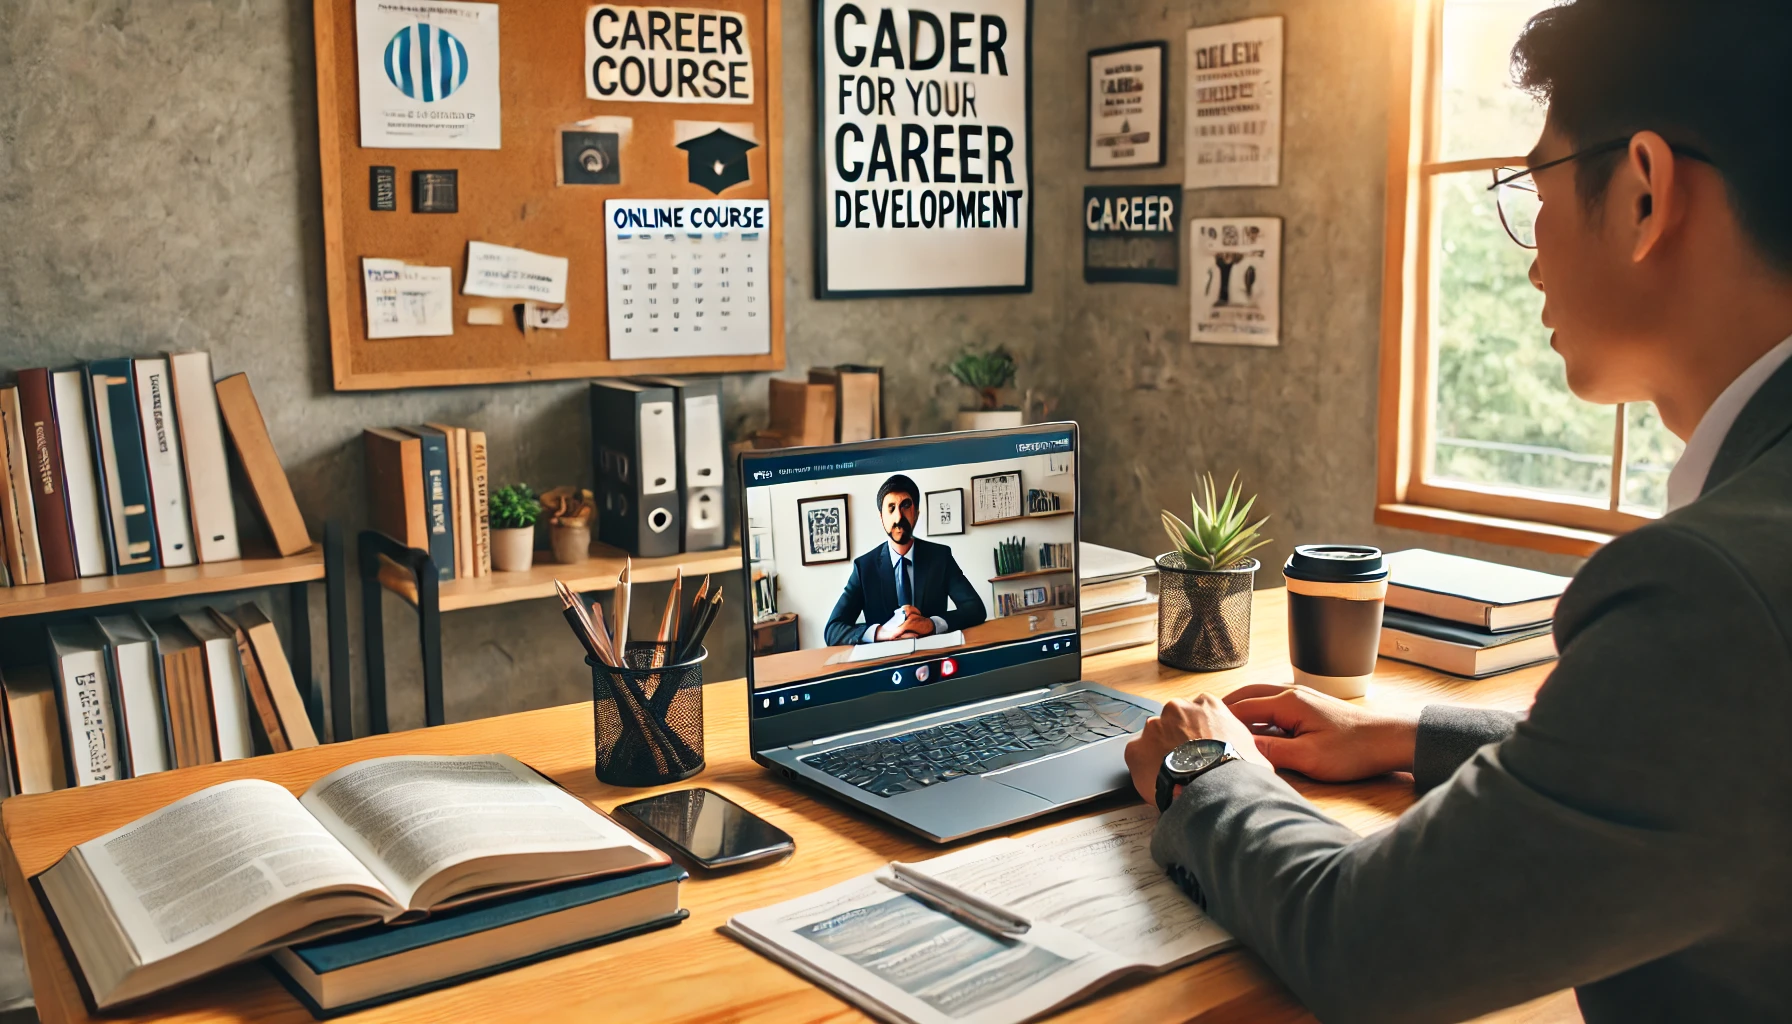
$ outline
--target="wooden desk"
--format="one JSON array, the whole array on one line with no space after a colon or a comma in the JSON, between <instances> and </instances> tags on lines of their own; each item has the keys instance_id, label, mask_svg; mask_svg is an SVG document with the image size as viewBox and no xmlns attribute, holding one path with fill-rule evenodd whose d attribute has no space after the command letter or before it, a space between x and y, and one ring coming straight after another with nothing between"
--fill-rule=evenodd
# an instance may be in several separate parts
<instances>
[{"instance_id":1,"label":"wooden desk","mask_svg":"<svg viewBox=\"0 0 1792 1024\"><path fill-rule=\"evenodd\" d=\"M759 656L753 661L755 689L764 689L796 681L822 678L830 675L856 672L883 664L946 656L976 646L1008 642L1043 633L1061 632L1064 627L1053 627L1050 611L1025 613L992 619L963 629L964 643L919 654L903 654L852 662L846 660L855 645L827 646Z\"/></svg>"},{"instance_id":2,"label":"wooden desk","mask_svg":"<svg viewBox=\"0 0 1792 1024\"><path fill-rule=\"evenodd\" d=\"M747 757L743 680L706 687L708 769L689 783L719 790L793 835L797 853L779 864L715 878L692 878L683 891L692 918L677 927L537 964L358 1014L356 1021L409 1022L588 1019L692 1022L761 1021L789 1024L865 1020L857 1010L715 931L732 915L824 887L897 859L921 859L940 851L853 811L777 782ZM65 960L25 879L48 868L71 847L207 785L245 776L268 778L297 793L326 772L362 758L402 753L510 752L605 809L648 792L614 789L594 780L590 705L580 704L194 768L83 789L9 799L0 807L6 887L19 925L41 1019L48 1023L88 1019ZM1060 1021L1303 1021L1308 1016L1249 952L1231 951L1162 977L1121 987L1065 1012ZM1160 666L1150 645L1097 656L1084 662L1089 677L1156 699L1230 690L1248 682L1287 682L1284 594L1278 590L1257 593L1252 663L1235 671L1198 676ZM128 1019L299 1024L312 1018L259 964L245 964L143 1002ZM1526 707L1548 670L1538 667L1483 682L1450 680L1411 666L1382 662L1370 702L1409 707L1437 701L1470 702L1516 709ZM1408 780L1391 777L1347 786L1295 782L1330 814L1362 832L1385 825L1414 800ZM1570 995L1562 994L1501 1015L1503 1021L1577 1020ZM1115 800L1040 820L1034 828L1123 803Z\"/></svg>"}]
</instances>

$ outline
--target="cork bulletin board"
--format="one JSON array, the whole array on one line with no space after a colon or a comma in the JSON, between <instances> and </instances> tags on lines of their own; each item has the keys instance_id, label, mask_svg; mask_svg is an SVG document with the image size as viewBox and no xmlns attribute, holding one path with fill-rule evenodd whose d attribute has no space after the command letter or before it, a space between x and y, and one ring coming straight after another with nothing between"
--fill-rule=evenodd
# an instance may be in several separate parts
<instances>
[{"instance_id":1,"label":"cork bulletin board","mask_svg":"<svg viewBox=\"0 0 1792 1024\"><path fill-rule=\"evenodd\" d=\"M328 307L334 386L343 391L646 374L764 371L784 368L783 307L780 0L645 0L639 8L590 0L510 0L498 4L498 89L502 143L497 149L363 148L356 0L313 0ZM763 200L769 202L767 289L770 351L764 354L613 359L610 342L606 272L606 200ZM641 12L689 9L740 14L751 62L751 103L641 101L589 98L591 13L600 6ZM514 299L464 295L470 241L565 258L565 328L522 330L514 317ZM363 258L397 260L413 266L448 268L452 278L452 334L369 339L369 312L363 278ZM692 180L698 172L687 148L679 148L675 122L751 124L756 145L745 153L746 181L733 174L719 193ZM563 184L562 128L594 118L631 118L615 154L614 184ZM454 212L413 212L416 171L454 170ZM489 319L501 308L500 324L468 324L468 310L476 306ZM612 18L608 38L619 38Z\"/></svg>"}]
</instances>

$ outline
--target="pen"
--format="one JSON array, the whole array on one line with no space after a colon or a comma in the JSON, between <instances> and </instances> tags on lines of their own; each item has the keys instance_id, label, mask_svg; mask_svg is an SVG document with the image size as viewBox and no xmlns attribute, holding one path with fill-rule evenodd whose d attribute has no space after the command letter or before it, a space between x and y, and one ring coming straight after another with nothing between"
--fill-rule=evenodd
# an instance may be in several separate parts
<instances>
[{"instance_id":1,"label":"pen","mask_svg":"<svg viewBox=\"0 0 1792 1024\"><path fill-rule=\"evenodd\" d=\"M915 876L899 863L892 863L893 877L877 876L884 885L913 898L927 906L986 933L1000 938L1015 939L1022 937L1030 930L1030 923L997 907L955 890L949 896L935 889L933 883Z\"/></svg>"}]
</instances>

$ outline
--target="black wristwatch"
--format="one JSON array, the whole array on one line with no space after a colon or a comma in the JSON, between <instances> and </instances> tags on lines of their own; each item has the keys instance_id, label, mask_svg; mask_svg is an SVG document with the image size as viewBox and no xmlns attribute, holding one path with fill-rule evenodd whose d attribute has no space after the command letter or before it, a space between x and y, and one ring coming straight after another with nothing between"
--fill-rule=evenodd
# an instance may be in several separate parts
<instances>
[{"instance_id":1,"label":"black wristwatch","mask_svg":"<svg viewBox=\"0 0 1792 1024\"><path fill-rule=\"evenodd\" d=\"M1160 811L1167 811L1173 800L1175 787L1187 785L1196 778L1226 762L1241 760L1229 743L1213 739L1197 739L1182 743L1165 756L1157 778L1156 802Z\"/></svg>"}]
</instances>

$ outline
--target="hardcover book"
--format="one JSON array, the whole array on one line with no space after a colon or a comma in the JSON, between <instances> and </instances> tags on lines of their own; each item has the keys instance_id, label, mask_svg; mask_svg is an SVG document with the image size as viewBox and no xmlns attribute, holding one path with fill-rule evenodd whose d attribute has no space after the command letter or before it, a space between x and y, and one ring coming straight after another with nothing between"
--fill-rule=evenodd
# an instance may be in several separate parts
<instances>
[{"instance_id":1,"label":"hardcover book","mask_svg":"<svg viewBox=\"0 0 1792 1024\"><path fill-rule=\"evenodd\" d=\"M52 395L63 464L66 496L77 571L82 578L109 574L110 562L104 525L104 504L99 487L89 415L88 389L84 372L79 369L57 371L52 374Z\"/></svg>"},{"instance_id":2,"label":"hardcover book","mask_svg":"<svg viewBox=\"0 0 1792 1024\"><path fill-rule=\"evenodd\" d=\"M218 381L214 388L222 420L232 443L255 505L263 520L275 548L281 556L291 556L309 549L312 543L292 491L290 483L269 435L265 422L246 375L239 373Z\"/></svg>"},{"instance_id":3,"label":"hardcover book","mask_svg":"<svg viewBox=\"0 0 1792 1024\"><path fill-rule=\"evenodd\" d=\"M118 573L146 572L159 567L152 499L133 385L131 360L126 359L94 360L87 367L95 398L95 424L111 529L113 559Z\"/></svg>"},{"instance_id":4,"label":"hardcover book","mask_svg":"<svg viewBox=\"0 0 1792 1024\"><path fill-rule=\"evenodd\" d=\"M45 582L64 582L79 578L75 561L74 544L69 525L69 511L65 496L64 473L59 434L54 417L50 376L47 368L21 370L17 375L26 451Z\"/></svg>"},{"instance_id":5,"label":"hardcover book","mask_svg":"<svg viewBox=\"0 0 1792 1024\"><path fill-rule=\"evenodd\" d=\"M133 368L146 461L157 526L160 561L165 568L196 564L197 559L193 540L182 455L181 436L174 412L168 361L161 358L135 359Z\"/></svg>"},{"instance_id":6,"label":"hardcover book","mask_svg":"<svg viewBox=\"0 0 1792 1024\"><path fill-rule=\"evenodd\" d=\"M447 437L440 431L424 426L404 428L420 439L421 479L429 542L428 550L437 567L440 580L456 579L456 549L452 511L450 467Z\"/></svg>"},{"instance_id":7,"label":"hardcover book","mask_svg":"<svg viewBox=\"0 0 1792 1024\"><path fill-rule=\"evenodd\" d=\"M224 431L213 380L209 353L201 351L174 353L168 357L175 406L179 426L190 514L198 557L202 563L239 559L240 545L224 439Z\"/></svg>"},{"instance_id":8,"label":"hardcover book","mask_svg":"<svg viewBox=\"0 0 1792 1024\"><path fill-rule=\"evenodd\" d=\"M26 444L18 388L14 385L0 386L0 442L4 442L7 473L5 485L8 500L1 513L7 533L9 567L16 586L45 583L42 553L39 545L30 469L31 458Z\"/></svg>"},{"instance_id":9,"label":"hardcover book","mask_svg":"<svg viewBox=\"0 0 1792 1024\"><path fill-rule=\"evenodd\" d=\"M1386 607L1468 624L1494 632L1527 627L1552 620L1557 602L1572 579L1565 577L1422 549L1411 549L1388 554L1389 581Z\"/></svg>"}]
</instances>

